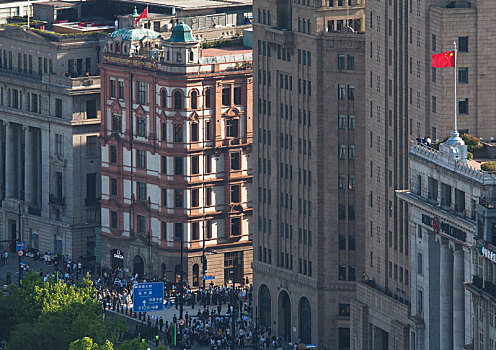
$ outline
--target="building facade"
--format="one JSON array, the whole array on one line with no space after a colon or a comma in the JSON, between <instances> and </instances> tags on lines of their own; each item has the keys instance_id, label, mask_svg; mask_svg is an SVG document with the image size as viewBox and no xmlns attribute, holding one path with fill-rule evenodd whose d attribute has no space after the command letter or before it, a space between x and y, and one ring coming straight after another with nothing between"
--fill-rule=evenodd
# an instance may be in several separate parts
<instances>
[{"instance_id":1,"label":"building facade","mask_svg":"<svg viewBox=\"0 0 496 350\"><path fill-rule=\"evenodd\" d=\"M0 194L2 202L0 210L1 240L24 240L27 247L71 256L76 259L82 256L95 258L95 230L100 224L100 154L98 144L98 136L100 124L99 103L100 80L97 72L99 40L98 34L69 38L53 32L27 30L16 26L6 26L0 33L1 66L0 85L1 154L0 161Z\"/></svg>"},{"instance_id":2,"label":"building facade","mask_svg":"<svg viewBox=\"0 0 496 350\"><path fill-rule=\"evenodd\" d=\"M364 1L322 1L278 1L255 1L253 42L254 50L254 149L256 154L254 188L255 195L253 228L254 240L254 282L255 314L259 325L270 327L272 334L284 337L287 341L317 344L319 349L348 349L350 345L350 301L355 289L355 281L364 272L364 205L365 141L364 76L365 72L364 21Z\"/></svg>"},{"instance_id":3,"label":"building facade","mask_svg":"<svg viewBox=\"0 0 496 350\"><path fill-rule=\"evenodd\" d=\"M457 65L458 95L456 103L459 131L489 139L494 133L488 116L492 115L494 100L486 94L492 90L492 63L488 57L492 51L484 49L492 45L487 31L478 28L490 28L494 24L490 19L496 9L494 1L463 1L449 2L427 1L367 1L366 6L366 122L367 138L370 144L366 149L366 158L370 165L371 173L366 178L367 197L365 225L369 232L366 244L367 265L364 281L358 284L357 299L353 303L352 349L377 349L387 348L395 344L401 348L408 348L410 336L409 325L411 296L409 283L411 275L409 237L415 233L410 231L408 223L408 204L395 197L394 190L407 188L410 178L408 164L409 141L418 137L429 136L433 141L451 132L453 111L453 69L432 69L431 54L452 50L455 41L458 49ZM467 25L459 26L461 20ZM485 66L479 62L489 62Z\"/></svg>"},{"instance_id":4,"label":"building facade","mask_svg":"<svg viewBox=\"0 0 496 350\"><path fill-rule=\"evenodd\" d=\"M102 265L124 269L133 274L162 277L177 282L181 274L181 264L189 284L194 288L202 286L202 274L214 278L213 283L222 285L226 283L238 284L251 283L252 242L249 228L252 212L251 184L252 180L251 150L252 146L252 50L241 48L226 48L200 49L200 43L192 38L190 27L181 23L175 27L169 40L162 39L157 32L143 28L123 28L113 32L106 44L103 63L100 67L104 84L102 90L103 120L100 135L102 147L102 220L101 243Z\"/></svg>"},{"instance_id":5,"label":"building facade","mask_svg":"<svg viewBox=\"0 0 496 350\"><path fill-rule=\"evenodd\" d=\"M410 149L410 190L397 191L398 198L408 203L409 213L411 272L411 293L410 343L412 349L466 349L466 345L472 345L474 312L469 291L465 287L465 281L471 281L474 273L473 257L478 258L473 248L476 235L476 215L480 198L486 198L494 189L486 180L493 177L480 171L480 162L453 157L453 146L443 144L439 151L415 142ZM456 145L455 147L466 153L466 145Z\"/></svg>"}]
</instances>

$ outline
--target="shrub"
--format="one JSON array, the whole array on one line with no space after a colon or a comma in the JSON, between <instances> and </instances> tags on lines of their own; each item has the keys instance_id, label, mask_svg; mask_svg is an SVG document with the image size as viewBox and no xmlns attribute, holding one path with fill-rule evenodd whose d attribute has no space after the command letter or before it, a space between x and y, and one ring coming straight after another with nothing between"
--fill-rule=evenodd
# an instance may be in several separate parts
<instances>
[{"instance_id":1,"label":"shrub","mask_svg":"<svg viewBox=\"0 0 496 350\"><path fill-rule=\"evenodd\" d=\"M496 162L494 161L487 161L489 162L482 163L481 168L482 170L490 172L496 172Z\"/></svg>"}]
</instances>

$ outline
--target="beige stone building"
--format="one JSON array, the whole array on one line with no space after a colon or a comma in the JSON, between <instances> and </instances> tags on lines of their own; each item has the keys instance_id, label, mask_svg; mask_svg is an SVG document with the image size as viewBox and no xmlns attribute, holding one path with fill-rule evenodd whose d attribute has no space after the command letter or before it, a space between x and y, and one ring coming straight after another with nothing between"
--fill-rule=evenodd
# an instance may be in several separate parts
<instances>
[{"instance_id":1,"label":"beige stone building","mask_svg":"<svg viewBox=\"0 0 496 350\"><path fill-rule=\"evenodd\" d=\"M100 225L100 150L97 139L100 125L99 104L100 79L97 72L99 40L98 34L67 37L54 32L29 30L16 26L6 26L0 33L0 146L0 229L0 239L18 239L26 242L26 247L70 256L76 259L82 256L95 259L95 231Z\"/></svg>"},{"instance_id":2,"label":"beige stone building","mask_svg":"<svg viewBox=\"0 0 496 350\"><path fill-rule=\"evenodd\" d=\"M366 207L366 273L363 283L357 283L357 299L352 304L352 349L369 349L410 348L410 340L416 336L408 328L408 320L411 315L410 283L412 276L409 237L415 232L410 232L408 224L408 205L395 198L394 189L405 189L409 187L408 153L410 140L428 135L433 141L449 135L453 127L453 68L434 70L431 66L431 55L452 49L452 42L457 42L459 51L457 72L458 92L456 103L459 130L488 139L495 134L492 119L495 103L492 92L495 73L491 38L496 2L486 1L383 1L368 1L366 5L366 121L367 139L366 158L370 165L370 176L365 176L367 202Z\"/></svg>"},{"instance_id":3,"label":"beige stone building","mask_svg":"<svg viewBox=\"0 0 496 350\"><path fill-rule=\"evenodd\" d=\"M349 349L350 302L355 290L355 280L361 277L364 270L364 209L365 137L364 78L365 72L364 51L364 1L302 1L254 1L254 52L254 188L255 194L253 227L255 316L258 324L271 328L273 335L283 336L287 341L318 344L319 349Z\"/></svg>"}]
</instances>

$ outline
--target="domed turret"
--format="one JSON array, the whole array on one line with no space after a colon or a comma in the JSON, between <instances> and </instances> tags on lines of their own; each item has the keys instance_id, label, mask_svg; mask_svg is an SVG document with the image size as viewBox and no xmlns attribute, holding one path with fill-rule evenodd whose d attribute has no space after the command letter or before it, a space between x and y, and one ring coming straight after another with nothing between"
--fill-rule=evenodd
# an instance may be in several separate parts
<instances>
[{"instance_id":1,"label":"domed turret","mask_svg":"<svg viewBox=\"0 0 496 350\"><path fill-rule=\"evenodd\" d=\"M192 31L190 27L186 24L182 22L181 22L175 26L172 30L172 34L171 37L166 41L170 42L181 43L192 42L196 42L192 35Z\"/></svg>"},{"instance_id":2,"label":"domed turret","mask_svg":"<svg viewBox=\"0 0 496 350\"><path fill-rule=\"evenodd\" d=\"M195 64L199 62L199 54L200 46L199 41L195 40L193 37L191 28L185 23L181 22L172 29L172 35L165 43L165 61L169 63L182 65Z\"/></svg>"}]
</instances>

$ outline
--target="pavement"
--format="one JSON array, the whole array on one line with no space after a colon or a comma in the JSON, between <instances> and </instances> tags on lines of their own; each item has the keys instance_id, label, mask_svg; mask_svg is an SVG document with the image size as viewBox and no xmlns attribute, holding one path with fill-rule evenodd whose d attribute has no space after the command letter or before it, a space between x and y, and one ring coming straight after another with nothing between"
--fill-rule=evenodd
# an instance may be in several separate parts
<instances>
[{"instance_id":1,"label":"pavement","mask_svg":"<svg viewBox=\"0 0 496 350\"><path fill-rule=\"evenodd\" d=\"M17 284L18 278L18 257L15 253L9 252L9 256L5 265L2 264L0 259L0 286L6 285L7 281L7 272L10 272L11 276L11 283ZM51 273L55 270L53 265L45 265L45 261L36 261L25 256L21 258L21 262L27 265L27 268L39 272L47 273Z\"/></svg>"}]
</instances>

